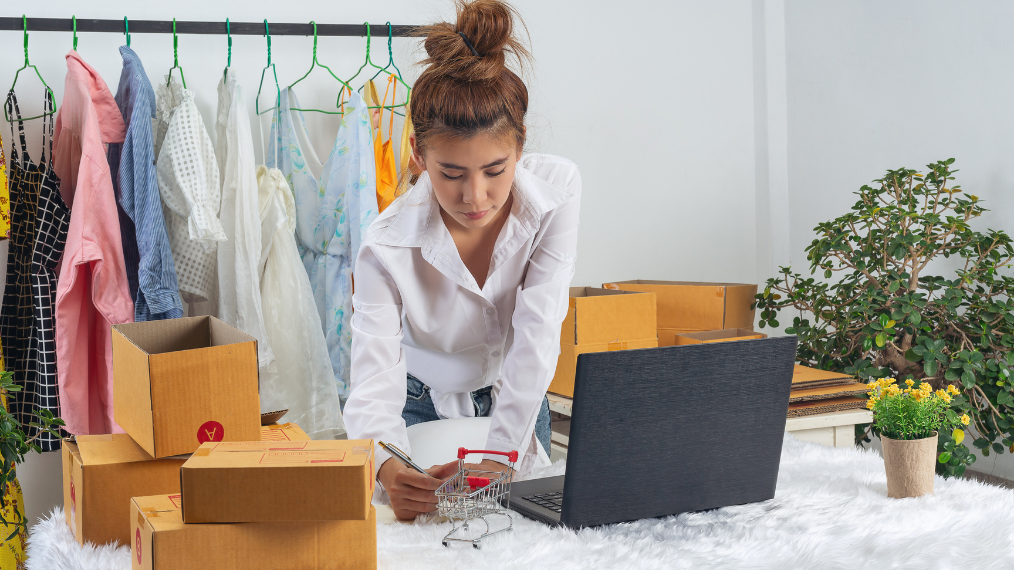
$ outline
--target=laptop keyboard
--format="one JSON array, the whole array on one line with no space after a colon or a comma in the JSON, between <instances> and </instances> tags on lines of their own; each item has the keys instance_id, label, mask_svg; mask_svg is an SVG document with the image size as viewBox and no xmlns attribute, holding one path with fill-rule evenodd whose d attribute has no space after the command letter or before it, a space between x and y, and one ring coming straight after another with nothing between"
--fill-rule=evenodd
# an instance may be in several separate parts
<instances>
[{"instance_id":1,"label":"laptop keyboard","mask_svg":"<svg viewBox=\"0 0 1014 570\"><path fill-rule=\"evenodd\" d=\"M550 493L538 494L521 497L524 499L543 507L560 514L562 510L562 492L552 492Z\"/></svg>"}]
</instances>

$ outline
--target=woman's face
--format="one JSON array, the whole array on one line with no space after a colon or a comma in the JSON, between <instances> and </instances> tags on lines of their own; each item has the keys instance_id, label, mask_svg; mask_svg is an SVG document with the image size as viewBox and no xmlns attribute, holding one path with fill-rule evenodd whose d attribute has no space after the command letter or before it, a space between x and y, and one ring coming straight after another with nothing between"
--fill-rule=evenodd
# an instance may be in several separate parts
<instances>
[{"instance_id":1,"label":"woman's face","mask_svg":"<svg viewBox=\"0 0 1014 570\"><path fill-rule=\"evenodd\" d=\"M495 219L509 197L520 152L511 145L502 142L487 134L481 134L468 139L452 138L429 144L424 157L420 157L417 151L416 141L414 133L411 138L414 160L428 171L437 201L446 214L463 227L473 229L482 228Z\"/></svg>"}]
</instances>

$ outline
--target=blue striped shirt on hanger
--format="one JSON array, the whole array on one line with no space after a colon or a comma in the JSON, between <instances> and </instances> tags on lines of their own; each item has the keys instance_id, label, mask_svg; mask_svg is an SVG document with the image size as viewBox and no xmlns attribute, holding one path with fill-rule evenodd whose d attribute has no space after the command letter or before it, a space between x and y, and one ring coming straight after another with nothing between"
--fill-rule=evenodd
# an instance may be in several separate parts
<instances>
[{"instance_id":1,"label":"blue striped shirt on hanger","mask_svg":"<svg viewBox=\"0 0 1014 570\"><path fill-rule=\"evenodd\" d=\"M126 46L120 46L123 62L123 69L115 98L127 127L126 136L122 145L109 145L109 160L112 171L119 174L112 176L120 213L121 231L130 292L134 300L136 322L183 317L183 312L176 274L167 234L154 161L152 121L156 114L155 93L136 53Z\"/></svg>"}]
</instances>

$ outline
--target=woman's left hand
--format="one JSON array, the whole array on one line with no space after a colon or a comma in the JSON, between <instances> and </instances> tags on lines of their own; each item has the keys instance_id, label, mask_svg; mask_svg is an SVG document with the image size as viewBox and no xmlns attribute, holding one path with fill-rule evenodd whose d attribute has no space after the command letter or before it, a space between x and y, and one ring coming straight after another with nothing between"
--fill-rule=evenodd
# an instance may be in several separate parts
<instances>
[{"instance_id":1,"label":"woman's left hand","mask_svg":"<svg viewBox=\"0 0 1014 570\"><path fill-rule=\"evenodd\" d=\"M490 459L486 459L478 464L466 464L466 468L478 471L499 472L508 474L509 478L511 475L508 465Z\"/></svg>"}]
</instances>

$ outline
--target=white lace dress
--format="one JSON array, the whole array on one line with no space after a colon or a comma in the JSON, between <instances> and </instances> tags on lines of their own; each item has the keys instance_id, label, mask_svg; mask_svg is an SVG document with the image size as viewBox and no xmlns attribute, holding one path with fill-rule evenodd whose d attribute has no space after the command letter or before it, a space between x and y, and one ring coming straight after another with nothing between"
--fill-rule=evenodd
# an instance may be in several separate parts
<instances>
[{"instance_id":1,"label":"white lace dress","mask_svg":"<svg viewBox=\"0 0 1014 570\"><path fill-rule=\"evenodd\" d=\"M171 249L177 274L181 296L189 304L215 300L217 296L216 257L217 242L226 240L226 236L218 217L221 203L220 175L213 145L194 101L193 92L173 81L168 84L159 83L156 94L157 114L156 137L154 150L157 157L157 176Z\"/></svg>"},{"instance_id":2,"label":"white lace dress","mask_svg":"<svg viewBox=\"0 0 1014 570\"><path fill-rule=\"evenodd\" d=\"M260 288L266 336L275 359L260 370L261 411L290 410L283 420L297 423L312 439L334 439L346 432L339 404L339 395L310 283L299 255L294 234L296 226L296 205L282 171L261 166L257 170L261 226Z\"/></svg>"}]
</instances>

